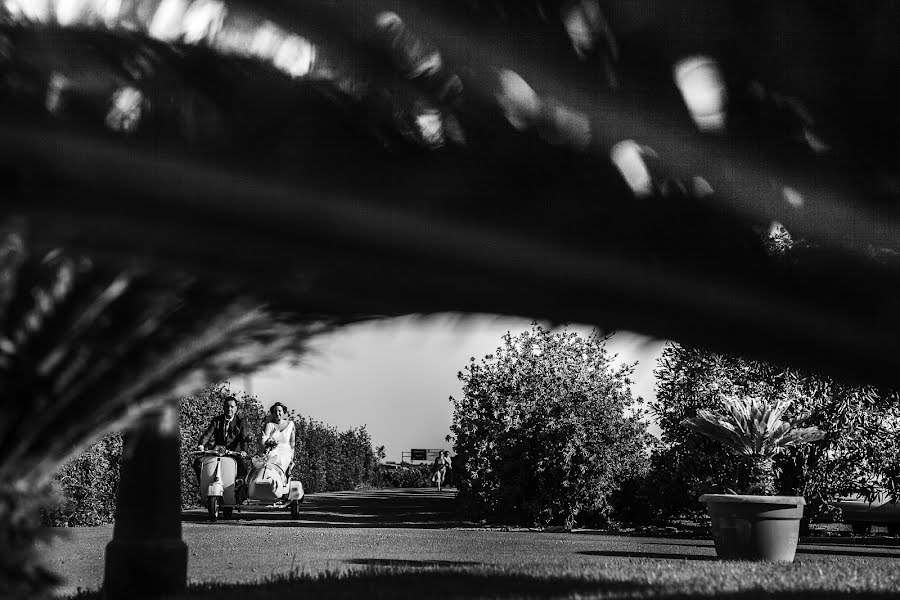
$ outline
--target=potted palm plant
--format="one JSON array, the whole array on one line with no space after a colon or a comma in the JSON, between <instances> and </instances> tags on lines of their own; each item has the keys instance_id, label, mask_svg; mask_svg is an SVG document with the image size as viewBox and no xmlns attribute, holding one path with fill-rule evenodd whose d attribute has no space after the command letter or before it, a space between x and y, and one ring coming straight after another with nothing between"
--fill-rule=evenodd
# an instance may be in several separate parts
<instances>
[{"instance_id":1,"label":"potted palm plant","mask_svg":"<svg viewBox=\"0 0 900 600\"><path fill-rule=\"evenodd\" d=\"M774 457L790 448L821 439L825 435L818 428L803 426L809 417L787 420L783 418L791 403L790 399L779 399L774 405L763 399L749 396L729 397L722 396L723 407L720 412L700 410L697 417L684 421L690 429L723 443L728 450L747 460L751 476L745 494L704 494L699 500L705 503L711 518L714 542L718 556L723 559L764 560L790 562L794 560L805 499L801 496L777 496Z\"/></svg>"}]
</instances>

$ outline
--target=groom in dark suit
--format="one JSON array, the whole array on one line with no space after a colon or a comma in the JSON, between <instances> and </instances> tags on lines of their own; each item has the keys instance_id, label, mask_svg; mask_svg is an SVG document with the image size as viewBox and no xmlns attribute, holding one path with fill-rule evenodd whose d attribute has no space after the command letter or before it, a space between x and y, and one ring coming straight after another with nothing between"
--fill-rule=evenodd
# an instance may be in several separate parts
<instances>
[{"instance_id":1,"label":"groom in dark suit","mask_svg":"<svg viewBox=\"0 0 900 600\"><path fill-rule=\"evenodd\" d=\"M236 457L237 467L236 478L245 478L247 471L244 459L246 458L244 424L242 419L237 414L237 400L232 396L228 396L223 401L223 414L216 417L212 420L198 443L198 449L203 450L209 447L223 446L228 451L240 453L240 458ZM202 457L197 457L194 462L194 468L199 480L202 461Z\"/></svg>"}]
</instances>

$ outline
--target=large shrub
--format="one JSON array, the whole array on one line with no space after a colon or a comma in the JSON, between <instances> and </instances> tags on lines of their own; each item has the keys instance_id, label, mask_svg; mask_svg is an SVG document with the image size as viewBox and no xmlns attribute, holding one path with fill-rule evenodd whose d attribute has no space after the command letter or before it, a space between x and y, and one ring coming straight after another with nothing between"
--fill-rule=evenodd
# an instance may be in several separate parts
<instances>
[{"instance_id":1,"label":"large shrub","mask_svg":"<svg viewBox=\"0 0 900 600\"><path fill-rule=\"evenodd\" d=\"M532 524L572 524L609 518L611 510L610 499L624 481L642 469L645 461L646 425L632 409L634 404L628 384L634 365L615 366L605 346L606 338L593 334L586 339L567 330L555 334L534 323L531 330L517 336L505 335L497 351L477 363L473 357L459 377L463 384L462 397L454 400L453 422L460 502L476 517Z\"/></svg>"},{"instance_id":2,"label":"large shrub","mask_svg":"<svg viewBox=\"0 0 900 600\"><path fill-rule=\"evenodd\" d=\"M768 363L719 354L677 344L668 344L664 350L657 371L657 396L651 407L661 429L661 438L653 449L650 474L642 492L644 499L655 507L656 514L664 518L701 510L697 498L704 493L746 488L749 472L744 463L713 441L689 429L684 420L695 417L700 410L718 407L721 395L749 395L767 398L790 398L792 402L787 418L813 413L807 424L818 427L826 435L822 441L785 452L776 459L777 485L782 492L806 496L809 515L816 516L828 510L827 502L838 494L855 493L872 496L881 492L896 493L900 472L898 468L898 427L900 423L900 405L895 391L843 384L832 379Z\"/></svg>"},{"instance_id":3,"label":"large shrub","mask_svg":"<svg viewBox=\"0 0 900 600\"><path fill-rule=\"evenodd\" d=\"M119 478L119 468L122 452L122 438L120 434L112 434L98 441L60 467L56 477L56 486L60 501L50 506L42 508L42 520L45 525L69 527L80 526L93 526L114 521Z\"/></svg>"}]
</instances>

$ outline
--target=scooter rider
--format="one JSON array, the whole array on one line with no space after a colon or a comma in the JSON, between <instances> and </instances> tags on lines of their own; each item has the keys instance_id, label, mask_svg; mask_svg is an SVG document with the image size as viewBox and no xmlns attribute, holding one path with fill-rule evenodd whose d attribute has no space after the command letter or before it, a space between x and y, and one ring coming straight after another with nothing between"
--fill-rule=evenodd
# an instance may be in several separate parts
<instances>
[{"instance_id":1,"label":"scooter rider","mask_svg":"<svg viewBox=\"0 0 900 600\"><path fill-rule=\"evenodd\" d=\"M236 478L245 479L247 472L245 461L247 455L245 451L245 440L244 423L241 417L237 415L237 400L232 396L227 396L223 401L223 414L216 417L212 420L198 443L198 449L202 451L209 447L223 446L228 451L240 453L240 458L235 457L237 465ZM202 457L198 456L194 461L193 466L199 482L202 462Z\"/></svg>"}]
</instances>

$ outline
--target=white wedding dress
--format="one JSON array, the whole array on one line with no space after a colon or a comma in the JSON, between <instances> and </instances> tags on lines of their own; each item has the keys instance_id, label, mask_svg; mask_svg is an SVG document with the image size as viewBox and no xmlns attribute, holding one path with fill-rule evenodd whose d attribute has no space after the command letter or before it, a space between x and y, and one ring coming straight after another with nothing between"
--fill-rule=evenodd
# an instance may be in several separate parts
<instances>
[{"instance_id":1,"label":"white wedding dress","mask_svg":"<svg viewBox=\"0 0 900 600\"><path fill-rule=\"evenodd\" d=\"M268 462L277 464L286 475L288 468L293 459L293 449L290 443L294 433L294 422L289 420L283 430L278 430L278 424L274 423L267 423L264 430L263 439L264 445L267 440L273 440L278 444L267 453L267 458Z\"/></svg>"},{"instance_id":2,"label":"white wedding dress","mask_svg":"<svg viewBox=\"0 0 900 600\"><path fill-rule=\"evenodd\" d=\"M293 450L290 442L294 433L294 422L289 420L283 429L279 429L279 424L269 422L265 426L262 440L264 447L267 441L274 441L276 445L267 452L264 461L258 461L258 457L253 460L255 469L248 482L248 497L254 500L270 501L285 497L288 493L289 474L288 470L293 458Z\"/></svg>"}]
</instances>

